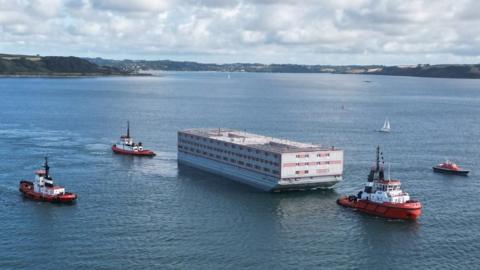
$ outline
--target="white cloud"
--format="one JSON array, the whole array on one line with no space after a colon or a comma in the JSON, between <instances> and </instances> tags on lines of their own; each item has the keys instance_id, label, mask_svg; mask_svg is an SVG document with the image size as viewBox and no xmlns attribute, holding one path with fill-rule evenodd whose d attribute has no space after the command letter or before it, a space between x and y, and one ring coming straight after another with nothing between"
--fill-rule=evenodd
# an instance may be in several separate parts
<instances>
[{"instance_id":1,"label":"white cloud","mask_svg":"<svg viewBox=\"0 0 480 270\"><path fill-rule=\"evenodd\" d=\"M246 30L248 31L244 31L241 33L242 37L242 41L246 43L261 43L265 41L266 40L266 36L265 33L257 31L250 31Z\"/></svg>"},{"instance_id":2,"label":"white cloud","mask_svg":"<svg viewBox=\"0 0 480 270\"><path fill-rule=\"evenodd\" d=\"M103 9L114 11L125 12L148 12L146 13L154 12L163 11L168 8L170 4L168 0L135 0L131 1L111 0L90 0L93 7Z\"/></svg>"},{"instance_id":3,"label":"white cloud","mask_svg":"<svg viewBox=\"0 0 480 270\"><path fill-rule=\"evenodd\" d=\"M62 4L61 0L32 0L28 2L28 7L27 9L30 14L34 16L38 16L46 18L55 16L59 13L62 6Z\"/></svg>"},{"instance_id":4,"label":"white cloud","mask_svg":"<svg viewBox=\"0 0 480 270\"><path fill-rule=\"evenodd\" d=\"M401 63L480 62L480 33L477 29L480 19L477 12L480 8L479 2L474 0L446 0L438 1L416 0L409 1L391 0L327 0L323 1L307 0L243 0L233 1L211 0L63 0L24 0L20 1L0 0L0 47L4 52L52 54L123 58L172 59L212 62L282 62L330 64L364 64L368 63L389 64Z\"/></svg>"}]
</instances>

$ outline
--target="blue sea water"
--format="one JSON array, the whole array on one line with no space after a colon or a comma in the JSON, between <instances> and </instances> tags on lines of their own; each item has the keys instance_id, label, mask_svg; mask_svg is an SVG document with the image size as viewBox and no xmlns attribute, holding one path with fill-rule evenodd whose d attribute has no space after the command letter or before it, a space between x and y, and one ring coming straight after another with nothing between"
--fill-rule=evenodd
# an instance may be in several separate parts
<instances>
[{"instance_id":1,"label":"blue sea water","mask_svg":"<svg viewBox=\"0 0 480 270\"><path fill-rule=\"evenodd\" d=\"M232 73L230 79L223 73L166 73L152 77L57 78L0 78L1 107L0 115L0 269L345 269L476 269L480 263L480 171L479 148L480 80L468 80L354 75ZM277 137L340 147L346 151L344 180L332 191L265 193L218 176L187 168L178 168L176 158L176 130L194 127L229 127ZM373 161L377 143L382 146L387 161L391 163L391 176L402 181L404 189L423 203L423 215L415 222L394 221L365 215L337 206L334 200L341 195L355 192L362 187ZM44 155L50 156L51 172L57 182L79 195L77 204L67 206L23 200L18 191L19 179L33 179L33 171L41 166ZM156 158L133 158L111 154L110 145L124 132L127 119L131 122L132 135L157 152ZM432 173L431 166L447 158L473 170L469 177L457 177ZM376 133L387 116L394 131L390 134Z\"/></svg>"}]
</instances>

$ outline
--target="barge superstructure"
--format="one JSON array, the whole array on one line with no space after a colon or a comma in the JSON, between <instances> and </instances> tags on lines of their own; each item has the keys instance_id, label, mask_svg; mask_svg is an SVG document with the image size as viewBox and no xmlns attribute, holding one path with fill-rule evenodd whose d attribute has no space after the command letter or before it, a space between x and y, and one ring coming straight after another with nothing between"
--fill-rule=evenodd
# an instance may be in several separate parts
<instances>
[{"instance_id":1,"label":"barge superstructure","mask_svg":"<svg viewBox=\"0 0 480 270\"><path fill-rule=\"evenodd\" d=\"M331 188L342 180L343 168L343 150L333 147L325 147L318 145L273 138L231 129L189 129L178 132L178 163L187 165L223 176L258 188L267 191L296 190Z\"/></svg>"}]
</instances>

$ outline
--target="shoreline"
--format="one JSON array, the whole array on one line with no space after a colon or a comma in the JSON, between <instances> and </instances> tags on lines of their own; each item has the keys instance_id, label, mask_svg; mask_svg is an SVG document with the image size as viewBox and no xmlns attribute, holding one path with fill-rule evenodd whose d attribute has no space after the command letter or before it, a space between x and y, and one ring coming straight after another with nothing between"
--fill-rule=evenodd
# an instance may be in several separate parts
<instances>
[{"instance_id":1,"label":"shoreline","mask_svg":"<svg viewBox=\"0 0 480 270\"><path fill-rule=\"evenodd\" d=\"M320 74L343 75L365 75L384 76L405 77L422 78L445 79L467 79L478 80L480 77L464 77L430 76L407 75L391 74L367 73L341 73L319 72L279 72L257 71L231 71L197 70L148 70L155 73L146 73L112 74L90 73L86 74L78 73L57 73L35 74L0 74L0 78L82 78L105 77L153 77L160 76L161 73L175 72L206 73L212 72L213 73L252 73L288 74Z\"/></svg>"},{"instance_id":2,"label":"shoreline","mask_svg":"<svg viewBox=\"0 0 480 270\"><path fill-rule=\"evenodd\" d=\"M111 74L91 73L87 74L75 73L57 73L53 74L0 74L0 78L80 78L103 77L145 77L152 76L152 74Z\"/></svg>"}]
</instances>

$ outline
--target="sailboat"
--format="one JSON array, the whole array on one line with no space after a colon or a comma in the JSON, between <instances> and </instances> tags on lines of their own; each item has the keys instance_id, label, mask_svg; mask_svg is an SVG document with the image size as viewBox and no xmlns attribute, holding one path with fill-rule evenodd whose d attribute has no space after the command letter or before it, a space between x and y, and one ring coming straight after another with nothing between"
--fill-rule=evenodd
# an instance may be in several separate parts
<instances>
[{"instance_id":1,"label":"sailboat","mask_svg":"<svg viewBox=\"0 0 480 270\"><path fill-rule=\"evenodd\" d=\"M379 131L382 132L389 133L391 130L390 124L388 119L386 119L383 126Z\"/></svg>"}]
</instances>

